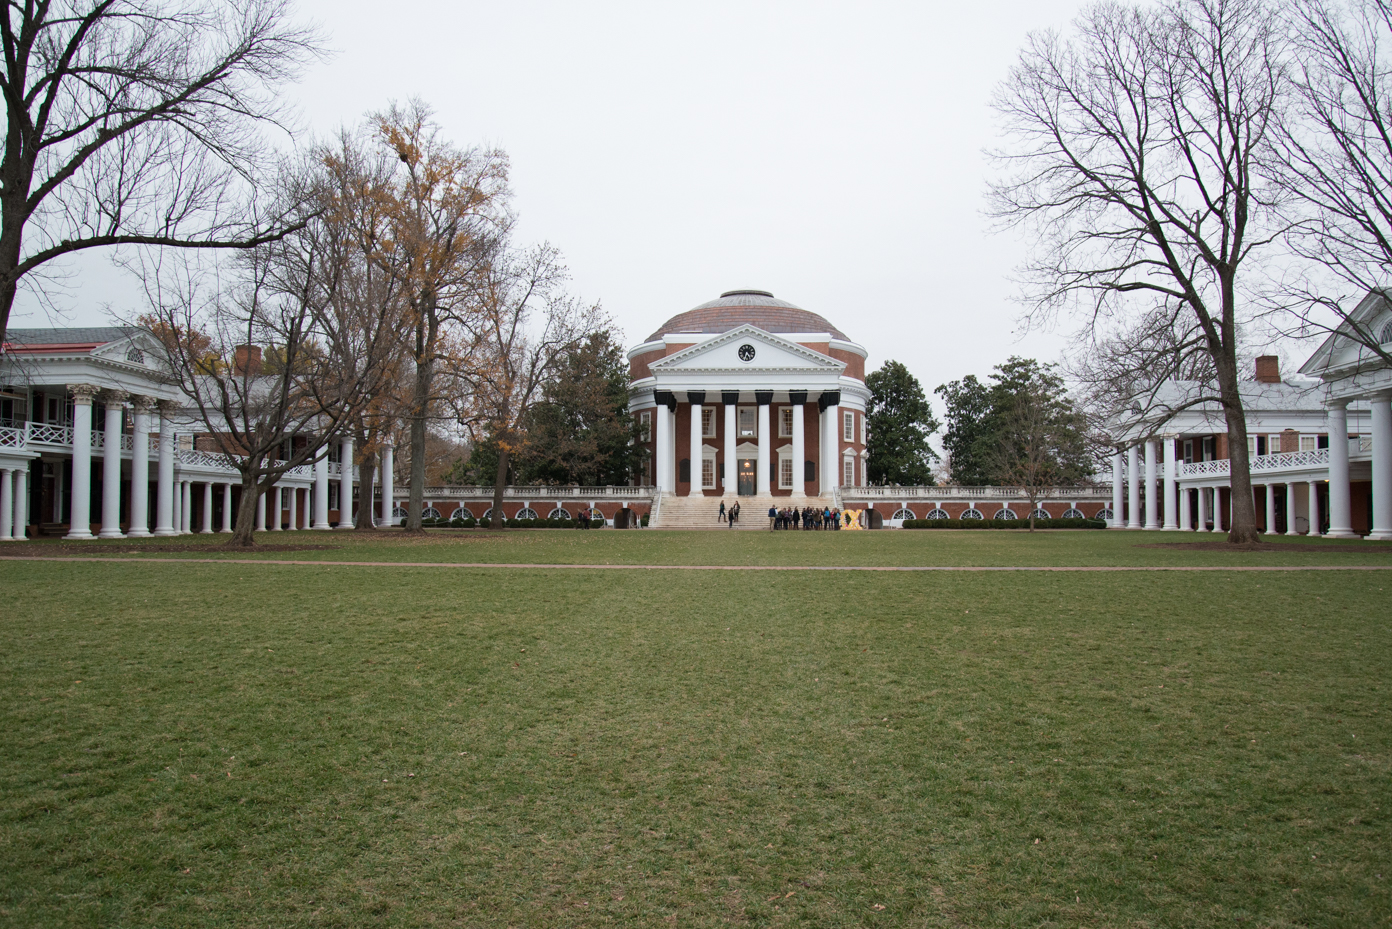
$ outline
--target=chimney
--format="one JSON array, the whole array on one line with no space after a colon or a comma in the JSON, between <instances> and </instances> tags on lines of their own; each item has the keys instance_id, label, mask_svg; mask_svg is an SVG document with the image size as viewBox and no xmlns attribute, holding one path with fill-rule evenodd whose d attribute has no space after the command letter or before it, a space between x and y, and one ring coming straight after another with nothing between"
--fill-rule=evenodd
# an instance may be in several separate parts
<instances>
[{"instance_id":1,"label":"chimney","mask_svg":"<svg viewBox=\"0 0 1392 929\"><path fill-rule=\"evenodd\" d=\"M1256 357L1255 366L1255 379L1262 383L1281 383L1281 378L1279 370L1279 360L1277 356L1269 355Z\"/></svg>"},{"instance_id":2,"label":"chimney","mask_svg":"<svg viewBox=\"0 0 1392 929\"><path fill-rule=\"evenodd\" d=\"M262 352L260 346L244 345L238 345L235 349L234 371L237 375L248 374L252 376L258 376L261 364Z\"/></svg>"}]
</instances>

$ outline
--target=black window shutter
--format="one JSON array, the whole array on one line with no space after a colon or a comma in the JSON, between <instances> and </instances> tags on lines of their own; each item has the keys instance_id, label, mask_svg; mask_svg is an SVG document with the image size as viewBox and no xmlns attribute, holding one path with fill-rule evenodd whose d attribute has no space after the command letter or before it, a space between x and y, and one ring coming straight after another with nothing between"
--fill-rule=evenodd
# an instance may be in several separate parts
<instances>
[{"instance_id":1,"label":"black window shutter","mask_svg":"<svg viewBox=\"0 0 1392 929\"><path fill-rule=\"evenodd\" d=\"M691 479L691 459L685 458L680 461L679 468L679 481L689 483Z\"/></svg>"}]
</instances>

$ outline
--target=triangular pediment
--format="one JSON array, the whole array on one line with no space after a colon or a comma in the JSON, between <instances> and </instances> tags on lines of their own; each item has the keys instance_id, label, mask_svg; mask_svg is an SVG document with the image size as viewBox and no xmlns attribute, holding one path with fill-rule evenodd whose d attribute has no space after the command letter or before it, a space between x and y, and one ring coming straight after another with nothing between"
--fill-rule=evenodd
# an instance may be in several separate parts
<instances>
[{"instance_id":1,"label":"triangular pediment","mask_svg":"<svg viewBox=\"0 0 1392 929\"><path fill-rule=\"evenodd\" d=\"M91 351L92 357L151 370L163 369L163 347L150 333L143 330L134 330L126 337L114 340L99 346Z\"/></svg>"},{"instance_id":2,"label":"triangular pediment","mask_svg":"<svg viewBox=\"0 0 1392 929\"><path fill-rule=\"evenodd\" d=\"M801 371L838 372L845 368L845 363L752 325L745 324L666 357L649 366L655 372L696 371Z\"/></svg>"},{"instance_id":3,"label":"triangular pediment","mask_svg":"<svg viewBox=\"0 0 1392 929\"><path fill-rule=\"evenodd\" d=\"M1392 319L1392 302L1385 291L1373 290L1366 295L1344 321L1324 341L1298 370L1302 374L1314 377L1330 374L1336 376L1372 364L1375 368L1383 365L1382 359L1353 334L1354 323L1365 332L1378 335Z\"/></svg>"}]
</instances>

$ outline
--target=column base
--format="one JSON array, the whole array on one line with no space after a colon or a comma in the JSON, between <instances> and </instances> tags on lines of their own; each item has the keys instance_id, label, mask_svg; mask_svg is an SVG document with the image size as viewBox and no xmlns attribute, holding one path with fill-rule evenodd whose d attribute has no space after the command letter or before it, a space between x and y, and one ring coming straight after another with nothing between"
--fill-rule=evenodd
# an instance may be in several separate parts
<instances>
[{"instance_id":1,"label":"column base","mask_svg":"<svg viewBox=\"0 0 1392 929\"><path fill-rule=\"evenodd\" d=\"M158 527L153 531L152 535L156 537L168 537L178 535L179 533L171 527Z\"/></svg>"},{"instance_id":2,"label":"column base","mask_svg":"<svg viewBox=\"0 0 1392 929\"><path fill-rule=\"evenodd\" d=\"M79 532L70 532L62 538L65 540L92 540L96 538L88 531L81 531Z\"/></svg>"},{"instance_id":3,"label":"column base","mask_svg":"<svg viewBox=\"0 0 1392 929\"><path fill-rule=\"evenodd\" d=\"M232 529L219 529L217 534L232 534Z\"/></svg>"},{"instance_id":4,"label":"column base","mask_svg":"<svg viewBox=\"0 0 1392 929\"><path fill-rule=\"evenodd\" d=\"M1163 526L1161 531L1181 531L1181 527L1177 526Z\"/></svg>"},{"instance_id":5,"label":"column base","mask_svg":"<svg viewBox=\"0 0 1392 929\"><path fill-rule=\"evenodd\" d=\"M148 530L142 529L133 529L126 533L126 538L147 538L151 536L151 534Z\"/></svg>"},{"instance_id":6,"label":"column base","mask_svg":"<svg viewBox=\"0 0 1392 929\"><path fill-rule=\"evenodd\" d=\"M1392 541L1392 530L1376 530L1371 532L1364 538L1369 541Z\"/></svg>"},{"instance_id":7,"label":"column base","mask_svg":"<svg viewBox=\"0 0 1392 929\"><path fill-rule=\"evenodd\" d=\"M1336 539L1357 539L1362 538L1350 530L1332 529L1322 537Z\"/></svg>"},{"instance_id":8,"label":"column base","mask_svg":"<svg viewBox=\"0 0 1392 929\"><path fill-rule=\"evenodd\" d=\"M97 536L100 539L114 539L125 538L125 534L120 529L102 529Z\"/></svg>"},{"instance_id":9,"label":"column base","mask_svg":"<svg viewBox=\"0 0 1392 929\"><path fill-rule=\"evenodd\" d=\"M311 528L316 531L330 531L334 528L329 523L325 522L323 523L316 523Z\"/></svg>"},{"instance_id":10,"label":"column base","mask_svg":"<svg viewBox=\"0 0 1392 929\"><path fill-rule=\"evenodd\" d=\"M340 522L336 528L339 530L351 530L355 528L355 525L351 523Z\"/></svg>"}]
</instances>

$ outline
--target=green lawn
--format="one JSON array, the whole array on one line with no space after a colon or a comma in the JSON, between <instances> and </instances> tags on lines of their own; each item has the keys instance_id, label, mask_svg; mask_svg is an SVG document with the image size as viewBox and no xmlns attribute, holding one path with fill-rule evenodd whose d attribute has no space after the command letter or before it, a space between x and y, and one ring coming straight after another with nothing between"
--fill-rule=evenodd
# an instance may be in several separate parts
<instances>
[{"instance_id":1,"label":"green lawn","mask_svg":"<svg viewBox=\"0 0 1392 929\"><path fill-rule=\"evenodd\" d=\"M0 562L0 849L0 924L8 926L637 926L801 923L810 926L1392 926L1392 680L1392 572L1027 574L639 572L194 564ZM1134 533L927 533L715 537L696 533L532 533L408 544L330 539L344 550L290 555L433 561L677 562L916 563L1162 562L1174 553L1136 548ZM1182 560L1215 563L1234 557L1190 552Z\"/></svg>"}]
</instances>

